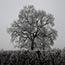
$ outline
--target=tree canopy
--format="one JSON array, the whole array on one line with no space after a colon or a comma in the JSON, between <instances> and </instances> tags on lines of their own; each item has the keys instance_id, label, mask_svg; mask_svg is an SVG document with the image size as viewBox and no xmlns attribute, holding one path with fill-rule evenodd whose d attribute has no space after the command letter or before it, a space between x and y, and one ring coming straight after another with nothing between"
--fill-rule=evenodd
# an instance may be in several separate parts
<instances>
[{"instance_id":1,"label":"tree canopy","mask_svg":"<svg viewBox=\"0 0 65 65\"><path fill-rule=\"evenodd\" d=\"M33 5L29 5L31 6L25 6L20 12L18 16L18 20L14 21L11 25L12 26L7 29L9 31L7 32L11 34L11 40L13 43L14 41L16 45L15 46L19 48L25 47L29 49L34 50L35 48L44 49L46 47L50 48L50 46L54 44L54 39L55 41L57 34L57 32L54 28L53 30L54 22L54 18L52 14L48 14L43 10L36 10Z\"/></svg>"}]
</instances>

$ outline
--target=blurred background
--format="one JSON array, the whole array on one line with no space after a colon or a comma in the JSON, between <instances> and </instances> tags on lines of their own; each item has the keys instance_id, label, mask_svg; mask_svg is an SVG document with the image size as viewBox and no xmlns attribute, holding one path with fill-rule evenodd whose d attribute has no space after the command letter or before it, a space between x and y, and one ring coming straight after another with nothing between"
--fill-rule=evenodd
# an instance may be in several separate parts
<instances>
[{"instance_id":1,"label":"blurred background","mask_svg":"<svg viewBox=\"0 0 65 65\"><path fill-rule=\"evenodd\" d=\"M7 32L6 29L7 31L7 27L9 27L13 21L17 19L18 17L18 15L21 9L26 5L34 5L35 8L38 9L46 11L46 13L51 13L53 16L54 14L55 20L54 19L55 27L54 28L58 31L58 35L57 39L54 44L53 48L58 48L63 49L65 46L65 0L0 0L0 49L8 50L12 50L15 49L13 45L14 44L10 42L10 36Z\"/></svg>"}]
</instances>

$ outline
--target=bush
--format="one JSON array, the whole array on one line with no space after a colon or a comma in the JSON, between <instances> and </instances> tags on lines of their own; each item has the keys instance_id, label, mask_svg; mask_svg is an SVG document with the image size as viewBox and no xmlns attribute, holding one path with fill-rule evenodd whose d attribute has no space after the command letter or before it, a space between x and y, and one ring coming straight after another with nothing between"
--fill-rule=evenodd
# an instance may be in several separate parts
<instances>
[{"instance_id":1,"label":"bush","mask_svg":"<svg viewBox=\"0 0 65 65\"><path fill-rule=\"evenodd\" d=\"M62 51L59 49L52 49L54 50L49 50L44 52L42 51L37 50L39 51L6 51L0 52L0 65L64 65L65 63L65 51L62 50Z\"/></svg>"}]
</instances>

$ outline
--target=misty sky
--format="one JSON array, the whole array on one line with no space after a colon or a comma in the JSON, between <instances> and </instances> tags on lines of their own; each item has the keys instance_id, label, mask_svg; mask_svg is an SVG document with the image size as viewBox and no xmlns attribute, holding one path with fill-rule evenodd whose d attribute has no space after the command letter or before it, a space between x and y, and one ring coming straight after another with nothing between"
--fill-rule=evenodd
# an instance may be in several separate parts
<instances>
[{"instance_id":1,"label":"misty sky","mask_svg":"<svg viewBox=\"0 0 65 65\"><path fill-rule=\"evenodd\" d=\"M52 47L56 48L54 47L59 48L61 49L65 47L65 0L0 0L0 49L3 49L1 48L6 49L14 49L14 47L12 43L10 41L10 36L7 32L6 30L8 26L9 27L14 20L16 20L21 9L26 5L34 5L36 9L38 9L42 10L42 9L46 11L48 13L49 13L53 14L55 18L54 22L55 24L55 28L58 32L58 36L56 41L55 42L54 46Z\"/></svg>"}]
</instances>

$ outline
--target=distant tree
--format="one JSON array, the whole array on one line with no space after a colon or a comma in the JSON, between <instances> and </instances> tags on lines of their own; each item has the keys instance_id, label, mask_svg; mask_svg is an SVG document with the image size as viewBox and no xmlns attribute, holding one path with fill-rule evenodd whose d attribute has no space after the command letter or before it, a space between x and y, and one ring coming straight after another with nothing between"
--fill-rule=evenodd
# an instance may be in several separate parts
<instances>
[{"instance_id":1,"label":"distant tree","mask_svg":"<svg viewBox=\"0 0 65 65\"><path fill-rule=\"evenodd\" d=\"M43 49L44 51L45 47L51 48L49 47L54 44L54 40L55 40L57 35L57 31L52 28L54 25L54 21L53 23L54 19L53 15L49 14L46 14L46 12L42 10L37 10L33 7L35 6L29 5L31 6L25 6L20 12L18 17L19 17L17 21L14 21L11 25L11 27L7 29L9 31L7 32L11 34L11 39L12 43L13 41L17 42L15 43L17 47L22 48L22 47L26 47L32 50L34 50L36 48Z\"/></svg>"},{"instance_id":2,"label":"distant tree","mask_svg":"<svg viewBox=\"0 0 65 65\"><path fill-rule=\"evenodd\" d=\"M3 47L0 51L3 52L4 51Z\"/></svg>"}]
</instances>

